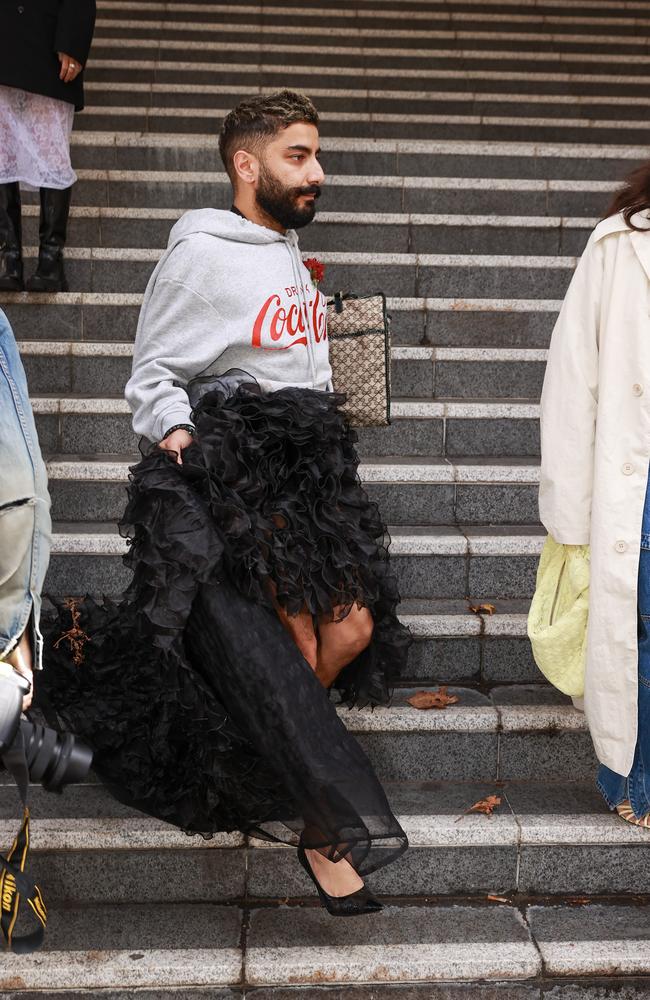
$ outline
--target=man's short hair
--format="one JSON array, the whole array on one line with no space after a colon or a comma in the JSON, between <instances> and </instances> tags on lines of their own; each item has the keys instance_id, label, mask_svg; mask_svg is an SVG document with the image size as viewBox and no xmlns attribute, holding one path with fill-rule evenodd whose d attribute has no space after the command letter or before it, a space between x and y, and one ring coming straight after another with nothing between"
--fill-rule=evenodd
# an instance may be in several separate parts
<instances>
[{"instance_id":1,"label":"man's short hair","mask_svg":"<svg viewBox=\"0 0 650 1000\"><path fill-rule=\"evenodd\" d=\"M319 127L319 117L315 107L311 100L303 94L285 89L269 95L259 95L243 100L225 117L219 136L219 150L226 170L230 178L234 183L235 173L233 162L234 155L240 148L259 156L264 146L282 130L297 122L304 122Z\"/></svg>"}]
</instances>

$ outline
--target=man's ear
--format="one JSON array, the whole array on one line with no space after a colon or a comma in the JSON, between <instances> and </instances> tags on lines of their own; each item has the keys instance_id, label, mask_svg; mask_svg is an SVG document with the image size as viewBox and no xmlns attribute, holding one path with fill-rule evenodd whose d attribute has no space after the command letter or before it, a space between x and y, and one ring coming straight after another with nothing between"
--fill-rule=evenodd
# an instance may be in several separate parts
<instances>
[{"instance_id":1,"label":"man's ear","mask_svg":"<svg viewBox=\"0 0 650 1000\"><path fill-rule=\"evenodd\" d=\"M244 150L237 150L233 157L233 165L237 178L247 185L254 185L257 181L259 174L259 161L254 155Z\"/></svg>"}]
</instances>

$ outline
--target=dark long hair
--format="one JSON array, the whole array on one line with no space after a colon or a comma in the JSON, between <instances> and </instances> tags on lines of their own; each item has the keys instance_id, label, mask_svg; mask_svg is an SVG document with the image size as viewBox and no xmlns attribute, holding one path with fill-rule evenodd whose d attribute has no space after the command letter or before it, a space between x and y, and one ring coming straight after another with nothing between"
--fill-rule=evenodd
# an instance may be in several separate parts
<instances>
[{"instance_id":1,"label":"dark long hair","mask_svg":"<svg viewBox=\"0 0 650 1000\"><path fill-rule=\"evenodd\" d=\"M650 210L650 161L639 167L627 177L623 187L617 192L606 214L606 218L622 212L626 223L630 228L638 230L642 228L632 224L631 217L639 211Z\"/></svg>"}]
</instances>

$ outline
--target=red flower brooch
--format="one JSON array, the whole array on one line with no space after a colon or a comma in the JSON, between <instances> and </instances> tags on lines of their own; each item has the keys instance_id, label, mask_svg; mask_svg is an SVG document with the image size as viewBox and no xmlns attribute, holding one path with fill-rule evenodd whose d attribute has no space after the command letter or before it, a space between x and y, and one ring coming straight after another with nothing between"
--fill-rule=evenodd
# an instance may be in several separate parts
<instances>
[{"instance_id":1,"label":"red flower brooch","mask_svg":"<svg viewBox=\"0 0 650 1000\"><path fill-rule=\"evenodd\" d=\"M325 274L325 265L316 258L307 258L304 262L305 267L309 270L312 282L316 288L323 279Z\"/></svg>"}]
</instances>

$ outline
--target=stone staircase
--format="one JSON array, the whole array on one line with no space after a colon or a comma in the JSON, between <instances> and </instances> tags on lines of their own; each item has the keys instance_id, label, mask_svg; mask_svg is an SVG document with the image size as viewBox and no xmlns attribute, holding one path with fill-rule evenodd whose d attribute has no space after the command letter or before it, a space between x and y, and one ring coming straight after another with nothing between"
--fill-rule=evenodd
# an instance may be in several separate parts
<instances>
[{"instance_id":1,"label":"stone staircase","mask_svg":"<svg viewBox=\"0 0 650 1000\"><path fill-rule=\"evenodd\" d=\"M417 640L405 682L390 708L344 713L345 721L367 748L411 839L411 852L371 880L389 904L378 918L336 922L321 911L291 851L224 834L205 844L120 806L91 781L56 797L33 789L33 863L52 913L46 951L25 959L7 955L0 969L0 997L178 1000L424 1000L432 997L522 1000L600 998L613 988L628 1000L650 993L650 838L609 815L593 786L595 760L583 717L536 672L526 639L526 613L543 538L537 511L539 397L549 336L577 257L621 178L649 155L650 3L597 0L368 0L319 6L276 0L276 4L101 0L84 113L77 119L72 158L78 172L67 257L72 292L55 296L4 295L0 300L20 340L43 449L48 459L56 538L47 589L52 593L119 593L126 580L115 522L124 507L124 479L137 451L123 394L142 291L174 221L188 208L231 203L215 140L223 116L243 95L287 85L308 91L323 112L323 159L328 178L317 222L301 234L301 245L327 263L326 290L386 291L393 320L394 421L391 428L361 432L362 476L390 526L405 618ZM412 691L447 683L460 701L444 711L418 712L405 701ZM18 803L12 786L0 786L1 843L13 836ZM503 800L493 818L464 812L489 793ZM33 198L26 208L28 256L36 254L37 210ZM495 604L494 615L469 612L470 603Z\"/></svg>"}]
</instances>

